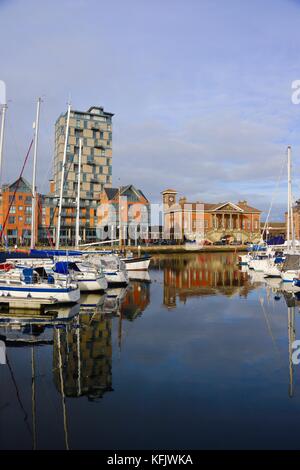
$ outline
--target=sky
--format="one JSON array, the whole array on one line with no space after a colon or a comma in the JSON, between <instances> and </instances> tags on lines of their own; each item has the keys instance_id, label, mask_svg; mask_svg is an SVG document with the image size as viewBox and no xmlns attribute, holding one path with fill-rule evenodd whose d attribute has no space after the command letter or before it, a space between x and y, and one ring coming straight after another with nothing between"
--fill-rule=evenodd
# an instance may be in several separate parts
<instances>
[{"instance_id":1,"label":"sky","mask_svg":"<svg viewBox=\"0 0 300 470\"><path fill-rule=\"evenodd\" d=\"M192 201L217 202L247 200L249 204L267 212L273 200L271 220L281 220L286 207L286 147L292 145L293 171L293 192L295 200L300 198L300 180L298 170L300 158L300 106L291 102L292 82L300 79L300 0L184 0L55 0L44 2L33 0L0 0L0 79L6 82L8 103L2 182L9 182L18 176L33 133L32 124L34 120L37 96L42 96L38 166L38 191L48 192L48 181L51 177L54 147L54 123L61 112L65 112L69 96L74 109L86 110L92 105L98 105L115 114L113 121L113 185L132 183L144 192L152 202L160 202L162 189L172 188ZM32 157L24 175L31 181Z\"/></svg>"}]
</instances>

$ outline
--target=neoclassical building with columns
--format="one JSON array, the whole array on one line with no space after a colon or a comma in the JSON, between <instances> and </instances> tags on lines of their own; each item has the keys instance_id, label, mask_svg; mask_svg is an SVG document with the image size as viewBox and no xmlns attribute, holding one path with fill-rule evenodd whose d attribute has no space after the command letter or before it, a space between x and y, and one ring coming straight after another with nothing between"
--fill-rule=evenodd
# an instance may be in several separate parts
<instances>
[{"instance_id":1,"label":"neoclassical building with columns","mask_svg":"<svg viewBox=\"0 0 300 470\"><path fill-rule=\"evenodd\" d=\"M256 242L260 240L260 221L261 211L251 206L244 200L234 203L229 201L217 203L189 202L185 197L181 197L177 202L177 191L172 189L167 189L162 192L163 202L164 226L164 230L166 234L170 233L170 238L182 238L191 239L201 238L213 242L226 238L230 241L238 241L242 243L249 241Z\"/></svg>"}]
</instances>

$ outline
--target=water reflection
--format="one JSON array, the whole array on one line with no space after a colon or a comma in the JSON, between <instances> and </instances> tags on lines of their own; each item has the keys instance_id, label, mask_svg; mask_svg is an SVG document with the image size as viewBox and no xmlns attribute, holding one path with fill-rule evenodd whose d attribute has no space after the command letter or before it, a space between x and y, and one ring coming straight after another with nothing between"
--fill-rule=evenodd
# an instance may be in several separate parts
<instances>
[{"instance_id":1,"label":"water reflection","mask_svg":"<svg viewBox=\"0 0 300 470\"><path fill-rule=\"evenodd\" d=\"M127 288L111 289L104 295L92 294L82 295L80 305L47 310L40 316L31 314L11 315L7 312L0 312L0 339L6 346L7 365L0 366L2 390L0 401L0 420L11 427L3 434L1 448L131 448L133 440L138 448L239 448L265 446L271 433L274 446L297 444L295 410L300 409L300 392L297 386L297 369L292 360L292 343L297 337L300 299L290 286L284 286L276 279L265 279L261 274L238 267L236 254L191 254L187 256L157 257L149 273L152 282L142 274L140 281L132 280ZM166 315L165 307L172 308L172 316ZM280 414L281 409L287 410L284 420ZM276 418L281 425L273 426Z\"/></svg>"},{"instance_id":2,"label":"water reflection","mask_svg":"<svg viewBox=\"0 0 300 470\"><path fill-rule=\"evenodd\" d=\"M289 381L288 390L288 394L291 399L294 395L294 366L292 358L293 352L293 344L296 339L296 307L300 307L300 295L297 288L291 283L286 283L282 282L281 278L266 278L263 272L256 272L247 268L246 269L251 283L257 288L262 287L266 287L266 296L268 304L270 304L271 295L273 295L274 300L278 301L283 297L287 310L287 328L288 350ZM259 298L263 313L265 317L269 332L274 344L277 343L272 330L269 314L264 305L264 299L260 296Z\"/></svg>"},{"instance_id":3,"label":"water reflection","mask_svg":"<svg viewBox=\"0 0 300 470\"><path fill-rule=\"evenodd\" d=\"M223 294L221 295L232 296L237 294L243 297L247 297L248 293L253 287L248 281L248 273L238 268L236 256L232 253L223 253L217 255L213 253L205 254L193 254L176 258L167 259L162 257L156 261L156 266L162 266L164 277L164 305L170 308L175 308L177 304L177 299L181 302L185 303L188 297Z\"/></svg>"}]
</instances>

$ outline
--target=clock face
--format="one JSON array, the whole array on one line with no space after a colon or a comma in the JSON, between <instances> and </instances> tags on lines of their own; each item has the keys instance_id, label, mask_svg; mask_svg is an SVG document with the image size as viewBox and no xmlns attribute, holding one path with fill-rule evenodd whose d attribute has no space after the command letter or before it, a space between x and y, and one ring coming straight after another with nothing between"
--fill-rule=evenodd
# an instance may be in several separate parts
<instances>
[{"instance_id":1,"label":"clock face","mask_svg":"<svg viewBox=\"0 0 300 470\"><path fill-rule=\"evenodd\" d=\"M169 199L170 202L173 202L174 201L174 197L172 196L170 196Z\"/></svg>"}]
</instances>

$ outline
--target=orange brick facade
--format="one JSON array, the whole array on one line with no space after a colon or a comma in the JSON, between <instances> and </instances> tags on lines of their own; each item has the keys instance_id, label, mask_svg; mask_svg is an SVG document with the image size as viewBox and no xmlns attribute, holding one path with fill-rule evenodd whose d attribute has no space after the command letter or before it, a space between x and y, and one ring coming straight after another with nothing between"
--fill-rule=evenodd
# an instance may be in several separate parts
<instances>
[{"instance_id":1,"label":"orange brick facade","mask_svg":"<svg viewBox=\"0 0 300 470\"><path fill-rule=\"evenodd\" d=\"M203 239L213 242L221 239L226 238L242 242L249 241L259 241L260 237L260 217L261 211L248 205L247 201L239 201L238 203L226 202L215 204L196 202L188 202L186 198L180 198L177 203L177 190L168 189L162 192L163 200L164 222L164 229L166 234L170 233L172 237L177 238L181 236L192 240L198 236Z\"/></svg>"},{"instance_id":2,"label":"orange brick facade","mask_svg":"<svg viewBox=\"0 0 300 470\"><path fill-rule=\"evenodd\" d=\"M4 185L2 188L0 203L0 220L1 232L5 222L5 226L2 234L6 244L11 245L18 245L25 246L30 244L31 232L32 200L32 192L30 184L22 177L10 185ZM42 217L41 197L38 193L37 197L36 212L35 211L36 229L35 237L37 240L38 232L38 226Z\"/></svg>"},{"instance_id":3,"label":"orange brick facade","mask_svg":"<svg viewBox=\"0 0 300 470\"><path fill-rule=\"evenodd\" d=\"M129 185L118 188L105 188L100 195L99 206L97 217L98 227L101 227L101 230L107 230L109 234L109 238L119 237L119 230L122 239L135 238L148 238L148 230L150 222L150 203L141 190L137 189L132 185Z\"/></svg>"}]
</instances>

